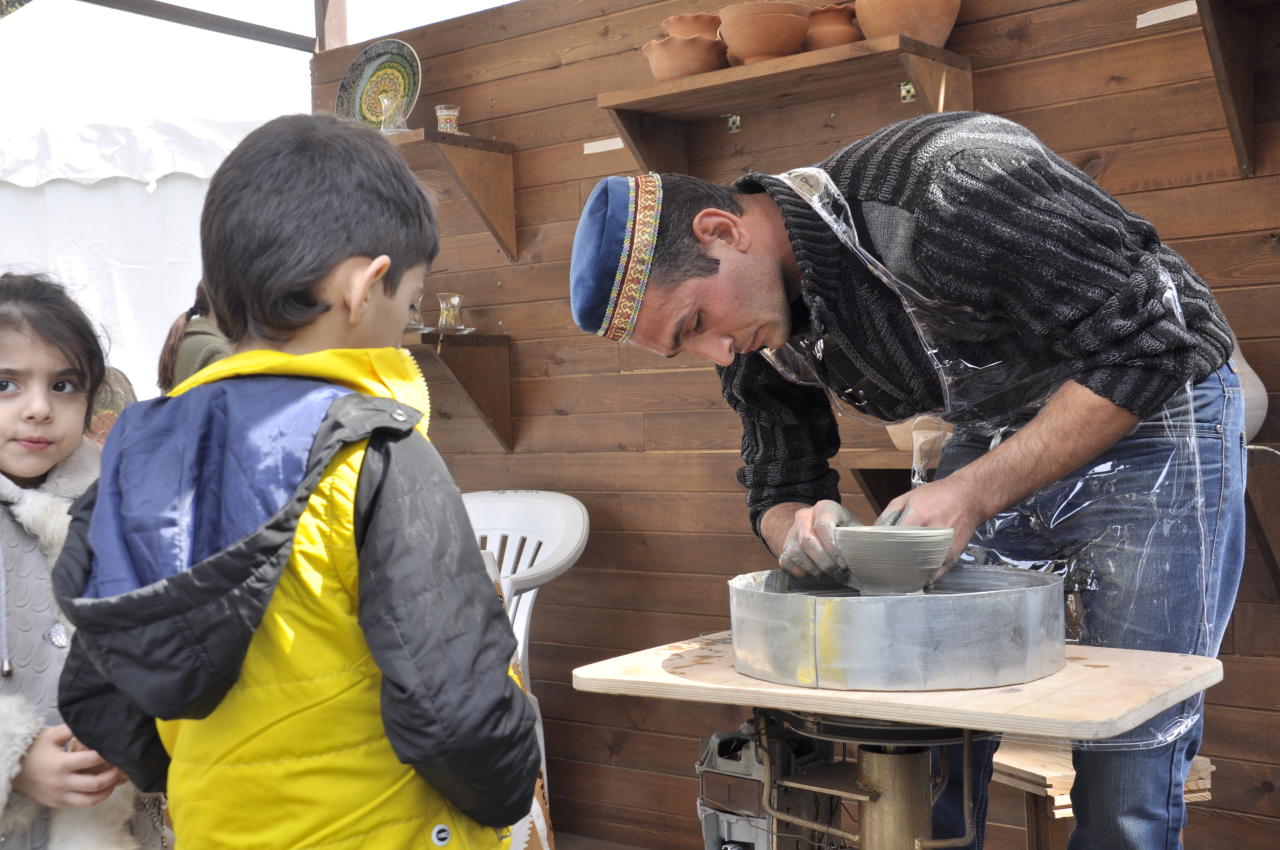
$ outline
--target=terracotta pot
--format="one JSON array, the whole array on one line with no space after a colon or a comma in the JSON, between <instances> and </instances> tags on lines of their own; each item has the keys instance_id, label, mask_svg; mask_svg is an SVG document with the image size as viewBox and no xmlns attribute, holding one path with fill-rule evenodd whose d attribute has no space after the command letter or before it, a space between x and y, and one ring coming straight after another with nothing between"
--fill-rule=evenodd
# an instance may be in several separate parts
<instances>
[{"instance_id":1,"label":"terracotta pot","mask_svg":"<svg viewBox=\"0 0 1280 850\"><path fill-rule=\"evenodd\" d=\"M722 25L726 22L748 16L763 14L786 14L797 15L808 18L811 8L808 4L788 2L748 2L726 6L720 10L719 15Z\"/></svg>"},{"instance_id":2,"label":"terracotta pot","mask_svg":"<svg viewBox=\"0 0 1280 850\"><path fill-rule=\"evenodd\" d=\"M721 36L730 51L746 65L796 53L802 50L808 27L808 18L790 14L767 13L747 16L721 22Z\"/></svg>"},{"instance_id":3,"label":"terracotta pot","mask_svg":"<svg viewBox=\"0 0 1280 850\"><path fill-rule=\"evenodd\" d=\"M697 13L695 14L683 14L671 16L662 21L663 32L671 36L682 36L705 35L716 39L721 18L717 15L712 13Z\"/></svg>"},{"instance_id":4,"label":"terracotta pot","mask_svg":"<svg viewBox=\"0 0 1280 850\"><path fill-rule=\"evenodd\" d=\"M727 66L725 43L705 35L671 36L649 41L640 50L648 59L655 79L663 81L705 72Z\"/></svg>"},{"instance_id":5,"label":"terracotta pot","mask_svg":"<svg viewBox=\"0 0 1280 850\"><path fill-rule=\"evenodd\" d=\"M810 23L805 43L804 50L814 50L860 40L865 36L854 19L854 8L852 4L844 5L832 4L812 9L809 17Z\"/></svg>"},{"instance_id":6,"label":"terracotta pot","mask_svg":"<svg viewBox=\"0 0 1280 850\"><path fill-rule=\"evenodd\" d=\"M866 37L870 39L899 33L936 47L943 47L955 23L960 5L960 0L857 0L856 12L858 21Z\"/></svg>"}]
</instances>

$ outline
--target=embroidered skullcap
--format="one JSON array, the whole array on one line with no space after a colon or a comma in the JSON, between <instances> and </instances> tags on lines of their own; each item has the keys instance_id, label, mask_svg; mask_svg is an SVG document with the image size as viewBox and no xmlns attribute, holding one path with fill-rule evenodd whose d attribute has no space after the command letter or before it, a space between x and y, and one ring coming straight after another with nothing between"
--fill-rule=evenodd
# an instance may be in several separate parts
<instances>
[{"instance_id":1,"label":"embroidered skullcap","mask_svg":"<svg viewBox=\"0 0 1280 850\"><path fill-rule=\"evenodd\" d=\"M654 252L662 202L661 178L656 172L632 177L610 176L599 182L588 198L578 223L573 245L570 274L570 295L574 320L583 330L617 341L626 341L633 331L643 299Z\"/></svg>"}]
</instances>

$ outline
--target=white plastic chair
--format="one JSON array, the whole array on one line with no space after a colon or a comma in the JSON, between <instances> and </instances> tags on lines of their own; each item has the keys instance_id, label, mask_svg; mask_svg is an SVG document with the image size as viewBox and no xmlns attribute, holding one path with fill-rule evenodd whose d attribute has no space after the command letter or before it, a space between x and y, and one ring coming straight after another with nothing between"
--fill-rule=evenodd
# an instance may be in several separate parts
<instances>
[{"instance_id":1,"label":"white plastic chair","mask_svg":"<svg viewBox=\"0 0 1280 850\"><path fill-rule=\"evenodd\" d=\"M589 530L589 517L586 509L579 500L563 493L533 490L497 490L463 493L463 500L480 548L491 554L498 564L498 580L518 644L518 661L531 701L538 712L538 738L543 751L543 776L546 777L545 752L540 711L529 686L528 644L533 605L539 587L567 571L578 559L585 547Z\"/></svg>"}]
</instances>

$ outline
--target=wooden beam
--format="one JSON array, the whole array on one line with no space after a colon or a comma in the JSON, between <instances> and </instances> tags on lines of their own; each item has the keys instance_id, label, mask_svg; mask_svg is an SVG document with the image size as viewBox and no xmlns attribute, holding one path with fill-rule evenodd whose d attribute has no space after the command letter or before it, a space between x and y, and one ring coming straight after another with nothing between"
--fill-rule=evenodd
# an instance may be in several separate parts
<instances>
[{"instance_id":1,"label":"wooden beam","mask_svg":"<svg viewBox=\"0 0 1280 850\"><path fill-rule=\"evenodd\" d=\"M233 36L311 53L315 51L315 37L289 32L154 0L80 0L83 2Z\"/></svg>"},{"instance_id":2,"label":"wooden beam","mask_svg":"<svg viewBox=\"0 0 1280 850\"><path fill-rule=\"evenodd\" d=\"M1226 120L1236 154L1238 167L1242 177L1252 177L1254 167L1253 158L1253 28L1248 17L1229 5L1228 0L1196 0Z\"/></svg>"},{"instance_id":3,"label":"wooden beam","mask_svg":"<svg viewBox=\"0 0 1280 850\"><path fill-rule=\"evenodd\" d=\"M333 49L347 45L347 27L346 0L314 0L316 39L316 53Z\"/></svg>"}]
</instances>

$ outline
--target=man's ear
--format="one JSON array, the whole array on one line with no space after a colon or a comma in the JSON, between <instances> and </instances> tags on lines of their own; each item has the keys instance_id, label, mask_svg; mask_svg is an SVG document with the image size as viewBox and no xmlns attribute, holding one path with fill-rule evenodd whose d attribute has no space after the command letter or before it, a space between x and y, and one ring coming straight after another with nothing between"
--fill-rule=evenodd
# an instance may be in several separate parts
<instances>
[{"instance_id":1,"label":"man's ear","mask_svg":"<svg viewBox=\"0 0 1280 850\"><path fill-rule=\"evenodd\" d=\"M376 286L381 286L391 263L389 256L381 255L371 260L360 258L347 269L342 284L342 300L347 312L347 321L350 326L357 326L367 314L370 299Z\"/></svg>"},{"instance_id":2,"label":"man's ear","mask_svg":"<svg viewBox=\"0 0 1280 850\"><path fill-rule=\"evenodd\" d=\"M745 252L750 246L751 237L741 218L727 211L714 208L705 208L695 215L692 223L693 233L705 250L711 248L714 243L721 243Z\"/></svg>"}]
</instances>

